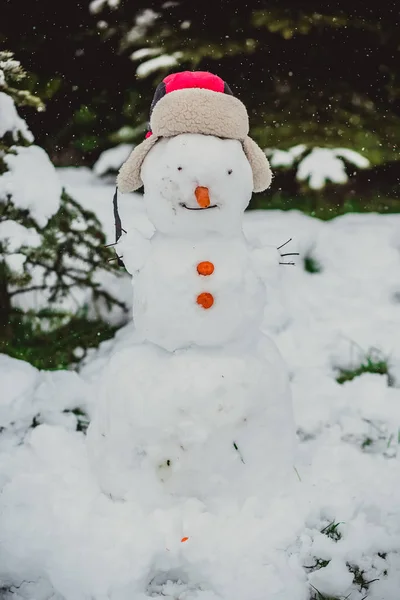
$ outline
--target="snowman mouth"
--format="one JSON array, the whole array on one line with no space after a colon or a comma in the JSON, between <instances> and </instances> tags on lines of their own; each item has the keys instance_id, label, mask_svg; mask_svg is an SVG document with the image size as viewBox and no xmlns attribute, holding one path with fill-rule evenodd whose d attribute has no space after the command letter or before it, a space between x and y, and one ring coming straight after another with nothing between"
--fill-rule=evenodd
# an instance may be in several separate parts
<instances>
[{"instance_id":1,"label":"snowman mouth","mask_svg":"<svg viewBox=\"0 0 400 600\"><path fill-rule=\"evenodd\" d=\"M218 208L218 205L211 205L207 207L190 207L188 206L184 203L180 203L180 206L188 210L201 211L210 209L214 208Z\"/></svg>"}]
</instances>

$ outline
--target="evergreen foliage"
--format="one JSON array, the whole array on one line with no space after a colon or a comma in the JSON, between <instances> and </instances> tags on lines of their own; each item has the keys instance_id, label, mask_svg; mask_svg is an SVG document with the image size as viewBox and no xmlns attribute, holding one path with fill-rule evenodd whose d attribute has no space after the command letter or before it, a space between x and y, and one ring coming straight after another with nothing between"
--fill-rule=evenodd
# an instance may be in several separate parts
<instances>
[{"instance_id":1,"label":"evergreen foliage","mask_svg":"<svg viewBox=\"0 0 400 600\"><path fill-rule=\"evenodd\" d=\"M66 349L65 339L49 333L64 330L71 321L79 321L83 332L82 321L96 320L101 330L102 314L117 304L123 312L126 306L101 286L100 279L102 272L116 270L107 260L113 255L105 247L105 237L96 216L83 208L62 189L54 169L44 151L33 144L33 137L23 119L18 114L15 106L28 105L43 111L43 105L39 99L20 86L24 73L19 64L10 53L2 52L0 56L0 119L0 351L23 357L30 346L36 346L36 338L46 337L48 343L45 349L49 359L43 366L57 367L64 359L56 360L57 345L64 348L64 355L77 346L85 346L93 332L79 340L74 339L72 348ZM115 329L107 325L111 336Z\"/></svg>"},{"instance_id":2,"label":"evergreen foliage","mask_svg":"<svg viewBox=\"0 0 400 600\"><path fill-rule=\"evenodd\" d=\"M334 4L306 0L300 4L294 0L243 2L239 0L166 2L162 0L139 0L133 3L126 0L96 0L86 3L62 3L57 6L49 0L41 0L41 12L32 13L35 3L26 4L24 0L15 0L4 8L4 21L9 27L0 27L0 40L21 51L21 56L34 76L35 86L54 98L49 104L48 131L57 134L58 144L69 142L76 150L98 152L106 146L112 133L120 140L128 135L135 141L141 138L155 84L169 71L185 69L211 70L222 76L249 108L253 136L264 147L288 148L298 143L327 146L347 146L364 152L374 165L396 160L400 134L400 51L397 43L399 14L395 4L337 0ZM173 58L164 66L149 63L162 54ZM62 114L67 125L60 129L56 114Z\"/></svg>"}]
</instances>

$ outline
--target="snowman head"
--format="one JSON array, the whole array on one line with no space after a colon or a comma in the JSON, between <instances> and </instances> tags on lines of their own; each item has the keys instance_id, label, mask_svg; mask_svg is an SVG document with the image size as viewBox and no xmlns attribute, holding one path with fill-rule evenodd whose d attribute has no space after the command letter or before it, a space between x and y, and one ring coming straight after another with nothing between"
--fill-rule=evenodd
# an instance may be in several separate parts
<instances>
[{"instance_id":1,"label":"snowman head","mask_svg":"<svg viewBox=\"0 0 400 600\"><path fill-rule=\"evenodd\" d=\"M141 177L144 184L146 208L150 219L156 228L163 233L190 237L207 233L233 234L241 230L242 214L250 200L253 188L253 177L251 167L239 140L221 139L213 136L198 134L182 134L177 136L159 140L149 152L143 162L141 173Z\"/></svg>"},{"instance_id":2,"label":"snowman head","mask_svg":"<svg viewBox=\"0 0 400 600\"><path fill-rule=\"evenodd\" d=\"M204 202L210 202L202 211L191 211L201 214L205 231L213 231L218 223L220 231L224 219L239 216L249 202L251 191L262 191L269 187L271 180L271 173L266 155L248 135L249 125L247 111L242 102L233 96L229 87L221 78L206 72L183 72L169 75L156 89L150 112L150 129L144 141L136 147L121 169L117 179L118 190L123 193L136 190L145 184L146 199L150 197L149 212L157 228L172 231L179 232L184 224L191 227L193 214L189 217L190 208L199 208L193 203L193 197L199 199L201 191L195 192L196 188L208 188L209 200L202 191ZM163 208L165 220L162 227L155 212L156 204L159 213ZM222 172L226 168L226 193L222 191L224 178ZM178 203L172 201L173 192L179 196ZM179 207L184 209L185 213L173 212ZM173 172L175 167L180 175L178 179ZM160 193L164 194L164 206L162 206ZM227 195L232 190L230 205ZM157 184L159 197L155 201ZM158 174L158 165L163 166Z\"/></svg>"}]
</instances>

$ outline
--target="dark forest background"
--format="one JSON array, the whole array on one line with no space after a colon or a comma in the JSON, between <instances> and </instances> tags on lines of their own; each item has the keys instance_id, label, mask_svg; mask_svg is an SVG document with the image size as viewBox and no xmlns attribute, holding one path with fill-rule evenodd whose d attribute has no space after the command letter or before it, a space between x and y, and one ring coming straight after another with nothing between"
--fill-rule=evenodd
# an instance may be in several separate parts
<instances>
[{"instance_id":1,"label":"dark forest background","mask_svg":"<svg viewBox=\"0 0 400 600\"><path fill-rule=\"evenodd\" d=\"M187 69L209 70L223 77L249 109L252 135L263 148L288 149L300 143L312 147L342 147L354 149L370 160L370 168L359 170L348 164L349 181L344 185L328 185L322 190L311 190L295 179L296 166L277 169L272 192L254 199L253 207L298 208L324 218L350 210L396 212L400 209L399 183L400 179L400 71L399 2L394 0L377 2L350 0L268 0L201 0L160 1L140 0L90 0L58 2L51 0L0 0L0 46L13 52L29 74L28 87L45 101L46 112L23 109L38 144L46 149L56 165L93 165L101 152L121 142L136 143L143 139L151 100L156 84L169 72ZM143 74L141 64L163 55L167 64Z\"/></svg>"}]
</instances>

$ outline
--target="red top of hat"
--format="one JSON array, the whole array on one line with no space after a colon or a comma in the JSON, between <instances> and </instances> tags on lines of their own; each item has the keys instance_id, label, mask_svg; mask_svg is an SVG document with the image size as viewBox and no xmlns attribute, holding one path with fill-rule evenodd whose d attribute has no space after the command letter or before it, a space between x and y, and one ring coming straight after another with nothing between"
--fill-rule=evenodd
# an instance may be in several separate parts
<instances>
[{"instance_id":1,"label":"red top of hat","mask_svg":"<svg viewBox=\"0 0 400 600\"><path fill-rule=\"evenodd\" d=\"M188 71L183 71L185 72L174 73L167 76L163 81L165 85L165 92L169 93L173 91L189 88L196 88L207 89L212 91L224 93L225 89L225 83L220 77L208 72L198 71L194 72Z\"/></svg>"},{"instance_id":2,"label":"red top of hat","mask_svg":"<svg viewBox=\"0 0 400 600\"><path fill-rule=\"evenodd\" d=\"M150 115L159 100L171 92L180 90L198 88L216 92L224 93L232 95L232 91L223 79L218 76L208 72L198 71L185 71L176 73L169 75L157 86L150 109ZM146 134L146 138L150 137L152 133L150 129Z\"/></svg>"}]
</instances>

